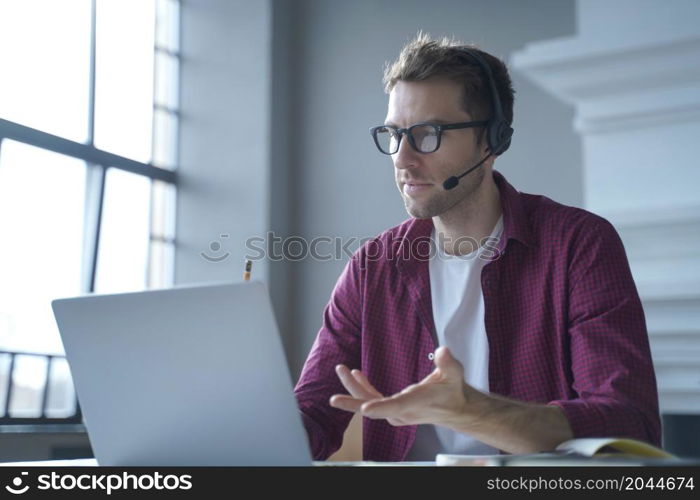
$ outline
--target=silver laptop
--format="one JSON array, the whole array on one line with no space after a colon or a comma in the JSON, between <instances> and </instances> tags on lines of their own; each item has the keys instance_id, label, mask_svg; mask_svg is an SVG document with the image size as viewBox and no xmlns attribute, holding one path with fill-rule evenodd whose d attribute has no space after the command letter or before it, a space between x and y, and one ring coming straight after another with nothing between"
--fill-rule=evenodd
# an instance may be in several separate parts
<instances>
[{"instance_id":1,"label":"silver laptop","mask_svg":"<svg viewBox=\"0 0 700 500\"><path fill-rule=\"evenodd\" d=\"M54 300L52 305L72 374L90 440L98 464L108 466L159 465L312 465L308 441L295 400L291 378L266 287L257 281L244 283L191 286L124 294L94 295Z\"/></svg>"}]
</instances>

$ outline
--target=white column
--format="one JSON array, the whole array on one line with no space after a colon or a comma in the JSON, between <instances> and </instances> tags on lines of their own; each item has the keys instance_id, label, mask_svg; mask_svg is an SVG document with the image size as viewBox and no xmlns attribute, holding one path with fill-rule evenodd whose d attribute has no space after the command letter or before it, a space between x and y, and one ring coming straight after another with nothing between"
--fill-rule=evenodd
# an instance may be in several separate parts
<instances>
[{"instance_id":1,"label":"white column","mask_svg":"<svg viewBox=\"0 0 700 500\"><path fill-rule=\"evenodd\" d=\"M700 3L694 0L656 1L652 0L577 0L578 32L576 36L533 43L513 55L511 66L554 95L575 106L574 126L582 141L584 181L584 208L604 217L613 223L622 237L645 311L659 387L661 408L663 413L700 413L700 170L696 148L700 140Z\"/></svg>"}]
</instances>

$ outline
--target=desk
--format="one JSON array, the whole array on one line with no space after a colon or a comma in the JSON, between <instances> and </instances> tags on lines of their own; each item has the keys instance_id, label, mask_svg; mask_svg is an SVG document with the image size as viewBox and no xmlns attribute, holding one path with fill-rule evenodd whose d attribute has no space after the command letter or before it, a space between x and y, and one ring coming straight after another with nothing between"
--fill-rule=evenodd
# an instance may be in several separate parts
<instances>
[{"instance_id":1,"label":"desk","mask_svg":"<svg viewBox=\"0 0 700 500\"><path fill-rule=\"evenodd\" d=\"M86 459L55 460L39 461L6 462L0 463L0 466L25 467L29 467L33 466L40 467L75 467L98 466L96 459L92 458Z\"/></svg>"},{"instance_id":2,"label":"desk","mask_svg":"<svg viewBox=\"0 0 700 500\"><path fill-rule=\"evenodd\" d=\"M643 466L657 467L700 466L700 459L685 458L673 459L650 459L613 457L607 458L595 458L566 456L553 458L533 458L505 456L497 460L484 460L479 463L449 463L443 462L439 464L430 461L406 462L339 461L335 462L319 461L312 461L311 466L332 467L424 467L447 466L505 466L526 467L539 466L570 467L587 467L600 466L604 467L619 466ZM0 466L25 467L97 467L98 463L95 458L83 459L12 462L0 463Z\"/></svg>"},{"instance_id":3,"label":"desk","mask_svg":"<svg viewBox=\"0 0 700 500\"><path fill-rule=\"evenodd\" d=\"M0 466L25 467L98 467L97 459L91 458L89 459L54 460L42 461L35 461L13 462L0 463ZM353 461L338 462L313 461L311 466L336 467L359 466L408 466L431 467L436 466L435 462L375 462Z\"/></svg>"}]
</instances>

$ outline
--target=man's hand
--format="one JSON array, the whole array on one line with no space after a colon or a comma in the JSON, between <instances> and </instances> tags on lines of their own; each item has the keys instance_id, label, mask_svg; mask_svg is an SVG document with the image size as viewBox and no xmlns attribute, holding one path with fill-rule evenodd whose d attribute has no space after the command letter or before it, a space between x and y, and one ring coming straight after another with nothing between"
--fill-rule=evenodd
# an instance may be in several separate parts
<instances>
[{"instance_id":1,"label":"man's hand","mask_svg":"<svg viewBox=\"0 0 700 500\"><path fill-rule=\"evenodd\" d=\"M462 364L451 355L447 347L438 347L435 353L435 370L417 384L410 385L397 394L386 397L376 390L362 372L356 369L352 371L343 365L337 365L336 371L342 383L351 395L333 395L330 399L331 406L348 411L357 412L369 418L375 419L384 418L391 424L396 426L422 424L448 425L462 420L476 408L475 402L485 396L464 382Z\"/></svg>"},{"instance_id":2,"label":"man's hand","mask_svg":"<svg viewBox=\"0 0 700 500\"><path fill-rule=\"evenodd\" d=\"M574 437L571 427L562 410L556 406L527 403L510 399L494 394L485 394L468 385L463 378L463 366L454 358L446 347L439 347L435 353L435 370L420 382L407 387L397 394L386 397L375 389L360 370L349 370L345 365L337 365L336 370L341 381L351 395L333 395L330 399L331 406L348 411L355 412L372 419L385 419L394 426L425 424L440 425L471 436L484 443L509 453L532 453L552 450L560 443Z\"/></svg>"}]
</instances>

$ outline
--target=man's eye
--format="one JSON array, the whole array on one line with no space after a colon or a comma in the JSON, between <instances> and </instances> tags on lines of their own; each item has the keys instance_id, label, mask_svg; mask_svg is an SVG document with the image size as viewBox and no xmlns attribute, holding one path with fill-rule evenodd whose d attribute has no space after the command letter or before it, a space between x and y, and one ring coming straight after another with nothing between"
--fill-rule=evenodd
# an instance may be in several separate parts
<instances>
[{"instance_id":1,"label":"man's eye","mask_svg":"<svg viewBox=\"0 0 700 500\"><path fill-rule=\"evenodd\" d=\"M436 136L436 132L434 128L426 126L416 127L412 132L414 137L417 139L419 138L432 137Z\"/></svg>"}]
</instances>

